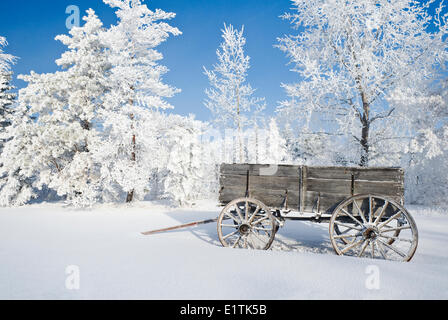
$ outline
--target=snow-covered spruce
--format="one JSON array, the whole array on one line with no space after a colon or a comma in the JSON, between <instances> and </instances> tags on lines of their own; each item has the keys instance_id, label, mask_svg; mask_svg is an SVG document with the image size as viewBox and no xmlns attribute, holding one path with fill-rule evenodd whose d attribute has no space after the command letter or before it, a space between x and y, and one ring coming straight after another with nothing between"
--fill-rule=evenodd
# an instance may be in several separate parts
<instances>
[{"instance_id":1,"label":"snow-covered spruce","mask_svg":"<svg viewBox=\"0 0 448 320\"><path fill-rule=\"evenodd\" d=\"M11 124L11 118L13 111L12 106L14 103L16 95L10 91L14 89L14 88L11 84L13 74L11 70L11 66L17 58L9 54L3 53L2 47L7 45L7 42L5 38L0 36L0 136L3 136L5 133L5 128ZM3 146L6 141L4 137L0 137L0 153L2 152Z\"/></svg>"},{"instance_id":2,"label":"snow-covered spruce","mask_svg":"<svg viewBox=\"0 0 448 320\"><path fill-rule=\"evenodd\" d=\"M151 149L153 137L148 134L147 128L150 124L152 110L173 108L164 98L168 98L181 91L164 83L162 77L169 70L158 63L164 57L156 48L168 39L170 35L180 35L181 32L164 21L175 18L175 13L165 12L159 9L152 11L139 0L126 1L122 0L103 0L107 4L117 10L118 23L107 30L103 35L103 41L108 47L107 53L111 67L108 83L111 89L103 96L103 107L99 112L99 120L103 124L104 136L100 144L94 151L96 160L102 163L101 179L104 190L113 198L117 199L122 191L127 193L126 201L131 202L134 198L141 199L145 196L151 176L151 168L154 162L154 154Z\"/></svg>"},{"instance_id":3,"label":"snow-covered spruce","mask_svg":"<svg viewBox=\"0 0 448 320\"><path fill-rule=\"evenodd\" d=\"M36 195L34 190L40 190L47 187L56 191L59 196L67 197L67 200L76 205L88 205L98 200L98 183L99 167L94 163L90 150L91 146L98 143L98 132L94 127L94 119L97 111L101 106L100 98L107 89L105 79L109 64L104 54L104 48L100 41L100 34L102 30L102 24L93 11L89 10L83 27L76 27L70 30L69 35L55 37L69 48L56 62L64 70L47 74L37 74L32 71L30 75L18 76L29 84L19 91L19 102L23 117L11 126L10 135L13 139L7 144L8 153L4 160L4 171L12 178L19 170L21 179L32 184L32 191L27 192L27 197L22 197L20 203L26 202L32 197ZM16 187L5 187L1 196L14 202ZM35 115L35 119L30 122L30 115ZM15 184L14 180L7 182Z\"/></svg>"}]
</instances>

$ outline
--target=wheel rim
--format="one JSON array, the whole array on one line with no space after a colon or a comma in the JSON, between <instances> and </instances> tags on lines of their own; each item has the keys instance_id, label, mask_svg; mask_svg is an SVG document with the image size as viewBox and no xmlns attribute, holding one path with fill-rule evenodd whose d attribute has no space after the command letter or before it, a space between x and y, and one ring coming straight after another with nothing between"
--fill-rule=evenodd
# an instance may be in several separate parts
<instances>
[{"instance_id":1,"label":"wheel rim","mask_svg":"<svg viewBox=\"0 0 448 320\"><path fill-rule=\"evenodd\" d=\"M269 250L275 237L275 232L276 222L269 209L261 202L257 200L248 198L246 199L237 199L228 204L222 211L218 220L218 236L221 243L224 247L265 250Z\"/></svg>"},{"instance_id":2,"label":"wheel rim","mask_svg":"<svg viewBox=\"0 0 448 320\"><path fill-rule=\"evenodd\" d=\"M361 195L349 199L338 206L333 215L330 222L330 239L335 250L338 255L342 255L373 258L378 259L401 261L410 261L415 253L418 243L418 232L415 222L410 214L400 205L394 201L385 198L381 196L367 195Z\"/></svg>"}]
</instances>

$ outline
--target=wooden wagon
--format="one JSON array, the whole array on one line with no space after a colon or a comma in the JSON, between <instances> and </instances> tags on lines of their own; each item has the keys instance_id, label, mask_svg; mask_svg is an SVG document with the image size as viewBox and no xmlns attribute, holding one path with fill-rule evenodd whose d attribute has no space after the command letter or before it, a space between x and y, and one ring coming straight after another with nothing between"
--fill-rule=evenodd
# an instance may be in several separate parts
<instances>
[{"instance_id":1,"label":"wooden wagon","mask_svg":"<svg viewBox=\"0 0 448 320\"><path fill-rule=\"evenodd\" d=\"M399 168L359 168L337 167L319 167L279 165L223 164L220 169L220 188L219 201L224 208L218 218L218 237L224 247L269 250L280 227L288 220L310 221L319 223L328 221L330 239L333 247L337 254L388 260L410 261L415 253L418 242L418 233L416 225L412 217L404 207L404 171Z\"/></svg>"}]
</instances>

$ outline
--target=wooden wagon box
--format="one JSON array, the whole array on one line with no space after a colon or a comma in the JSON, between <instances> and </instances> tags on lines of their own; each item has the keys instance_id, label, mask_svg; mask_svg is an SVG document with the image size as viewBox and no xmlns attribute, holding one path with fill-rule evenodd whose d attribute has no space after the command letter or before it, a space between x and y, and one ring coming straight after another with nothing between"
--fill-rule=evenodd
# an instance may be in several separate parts
<instances>
[{"instance_id":1,"label":"wooden wagon box","mask_svg":"<svg viewBox=\"0 0 448 320\"><path fill-rule=\"evenodd\" d=\"M400 168L370 168L348 167L318 167L287 165L222 164L220 170L220 187L219 200L222 206L237 198L245 196L247 189L250 197L256 198L272 208L284 208L306 212L314 212L331 213L339 203L356 194L376 194L385 195L389 198L399 203L404 204L404 170Z\"/></svg>"}]
</instances>

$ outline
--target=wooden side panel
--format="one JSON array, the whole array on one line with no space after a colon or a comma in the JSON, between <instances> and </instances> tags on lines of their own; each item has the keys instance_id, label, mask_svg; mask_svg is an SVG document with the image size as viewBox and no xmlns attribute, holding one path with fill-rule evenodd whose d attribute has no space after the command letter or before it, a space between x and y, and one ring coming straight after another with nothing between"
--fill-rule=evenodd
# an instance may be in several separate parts
<instances>
[{"instance_id":1,"label":"wooden side panel","mask_svg":"<svg viewBox=\"0 0 448 320\"><path fill-rule=\"evenodd\" d=\"M307 167L307 173L304 184L305 191L304 206L303 210L306 212L332 212L339 203L355 194L375 194L387 196L396 201L401 202L404 196L404 170L397 168L366 168L332 167Z\"/></svg>"},{"instance_id":2,"label":"wooden side panel","mask_svg":"<svg viewBox=\"0 0 448 320\"><path fill-rule=\"evenodd\" d=\"M286 198L288 207L293 208L297 210L299 205L300 180L299 175L300 166L291 166L281 165L274 167L267 165L233 164L232 165L224 164L221 168L220 184L221 188L219 200L221 204L225 204L237 198L245 197L247 178L247 173L249 170L249 186L250 196L255 198L261 201L267 205L274 208L282 208L285 204Z\"/></svg>"}]
</instances>

